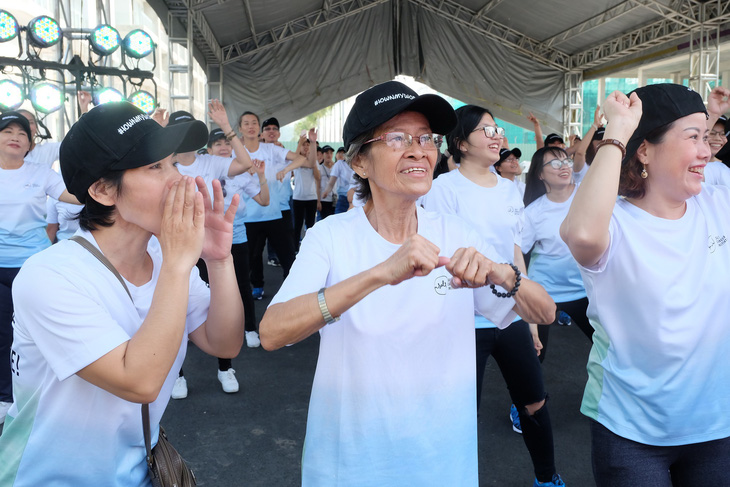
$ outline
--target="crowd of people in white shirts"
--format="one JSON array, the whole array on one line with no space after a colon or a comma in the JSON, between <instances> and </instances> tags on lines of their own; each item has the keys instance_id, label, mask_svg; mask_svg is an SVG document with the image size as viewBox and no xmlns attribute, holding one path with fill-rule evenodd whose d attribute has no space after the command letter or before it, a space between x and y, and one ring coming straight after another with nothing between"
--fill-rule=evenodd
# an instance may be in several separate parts
<instances>
[{"instance_id":1,"label":"crowd of people in white shirts","mask_svg":"<svg viewBox=\"0 0 730 487\"><path fill-rule=\"evenodd\" d=\"M541 367L548 350L550 324L575 324L594 346L588 369L590 378L581 410L595 421L591 433L611 445L611 434L643 444L665 446L712 441L730 436L724 421L710 434L667 437L661 433L661 420L677 431L676 418L648 412L634 424L623 422L641 406L624 402L633 372L605 362L609 343L623 343L626 337L607 326L626 316L610 314L595 293L610 293L603 280L608 261L631 252L619 246L632 225L663 229L663 224L636 212L645 193L622 193L605 234L603 252L585 252L587 238L573 229L582 216L580 205L591 206L582 184L596 188L598 172L610 163L597 159L607 144L639 155L643 169L637 177L649 182L655 155L627 138L642 129L639 97L653 98L662 95L640 89L631 98L611 95L604 110L596 106L592 125L584 136L571 135L568 146L561 135L552 133L543 138L539 120L531 114L527 120L534 125L537 150L525 165L520 148L510 147L488 108L470 105L459 108L449 132L416 142L415 134L387 132L360 144L384 141L389 147L436 146L438 171L429 190L417 198L418 209L463 219L517 275L510 298L520 286L520 274L542 287L556 305L554 320L524 320L513 314L507 324L475 310L476 409L479 405L485 364L491 354L497 361L512 399L509 416L515 432L522 434L533 465L537 487L566 485L556 469L551 425ZM299 291L294 285L310 265L295 262L298 253L317 256L302 238L327 218L353 210L368 213L373 196L363 188L369 177L356 162L361 149L354 138L341 147L319 146L316 128L300 135L296 150L288 151L280 142L279 121L272 116L261 122L257 113L243 112L234 128L223 105L215 99L208 106L210 118L219 127L209 132L206 148L171 154L178 173L203 182L209 195L222 194L225 208L233 206L231 255L243 308L245 338L248 348L262 345L253 301L264 297L263 252L269 242L268 262L281 267L284 279L299 266L297 273L271 303L281 306L296 301ZM18 359L12 346L13 318L12 283L25 261L38 252L79 232L80 202L65 187L53 164L58 160L61 142L38 143L37 121L33 113L23 110L0 116L0 252L0 361L11 366L0 367L0 422L14 416L12 383ZM710 106L717 119L704 137L709 148L701 170L703 193L714 195L712 186L730 186L730 150L727 139L730 123L716 108L728 109L727 89L714 92L722 101ZM231 358L218 357L217 378L226 394L240 390ZM151 117L163 127L187 126L196 120L189 112L159 110ZM181 360L175 361L179 371L167 391L172 399L183 399L189 394ZM693 98L660 128L701 112ZM620 138L613 120L632 120L634 127ZM596 473L599 485L624 485L611 474ZM709 236L718 250L727 241L721 229ZM640 139L659 144L663 135L656 135L650 126ZM202 257L197 264L197 273L208 283L208 268ZM329 312L321 288L319 306L327 324ZM321 472L305 468L304 478L320 479ZM648 374L662 363L635 365ZM308 239L329 245L321 232ZM685 96L672 85L665 96ZM26 137L30 142L28 153L20 155ZM598 449L594 442L594 471L603 472L595 463ZM636 394L649 404L657 398ZM700 202L700 212L714 204ZM372 125L353 135L367 134ZM388 126L385 115L377 125ZM446 147L441 147L441 135L446 136ZM314 464L325 465L327 461L317 458ZM609 265L610 272L627 277ZM407 144L395 137L410 138ZM589 170L598 161L600 169Z\"/></svg>"}]
</instances>

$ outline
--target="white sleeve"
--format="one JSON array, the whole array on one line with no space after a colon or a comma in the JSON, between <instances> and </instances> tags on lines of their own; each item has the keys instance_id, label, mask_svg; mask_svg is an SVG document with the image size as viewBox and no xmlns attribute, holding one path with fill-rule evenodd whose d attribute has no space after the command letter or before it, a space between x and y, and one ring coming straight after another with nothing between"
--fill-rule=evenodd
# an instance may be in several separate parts
<instances>
[{"instance_id":1,"label":"white sleeve","mask_svg":"<svg viewBox=\"0 0 730 487\"><path fill-rule=\"evenodd\" d=\"M65 185L63 180L60 174L59 174L49 167L47 169L47 176L45 180L44 187L46 194L58 200L62 194L66 190Z\"/></svg>"},{"instance_id":2,"label":"white sleeve","mask_svg":"<svg viewBox=\"0 0 730 487\"><path fill-rule=\"evenodd\" d=\"M524 226L522 234L522 243L521 248L524 254L525 253L529 252L536 242L535 225L531 218L531 212L526 208L524 212Z\"/></svg>"},{"instance_id":3,"label":"white sleeve","mask_svg":"<svg viewBox=\"0 0 730 487\"><path fill-rule=\"evenodd\" d=\"M59 223L57 206L58 200L52 197L48 197L46 203L46 222L49 224L57 224Z\"/></svg>"},{"instance_id":4,"label":"white sleeve","mask_svg":"<svg viewBox=\"0 0 730 487\"><path fill-rule=\"evenodd\" d=\"M328 279L331 262L330 257L334 251L332 247L332 236L328 226L320 223L309 229L301 243L300 249L287 277L277 293L272 300L269 306L278 303L285 302L302 295L315 292L329 284Z\"/></svg>"},{"instance_id":5,"label":"white sleeve","mask_svg":"<svg viewBox=\"0 0 730 487\"><path fill-rule=\"evenodd\" d=\"M201 278L197 266L193 266L190 277L188 308L186 318L186 329L188 334L193 332L207 320L210 303L210 290L208 286Z\"/></svg>"},{"instance_id":6,"label":"white sleeve","mask_svg":"<svg viewBox=\"0 0 730 487\"><path fill-rule=\"evenodd\" d=\"M489 286L485 286L480 288L474 289L474 307L475 311L497 325L498 328L503 329L510 325L518 315L513 309L516 304L514 298L499 298L494 294ZM476 231L469 229L467 241L486 257L495 262L500 263L496 249L492 245L488 244L480 237ZM499 289L500 292L504 291Z\"/></svg>"},{"instance_id":7,"label":"white sleeve","mask_svg":"<svg viewBox=\"0 0 730 487\"><path fill-rule=\"evenodd\" d=\"M76 285L55 270L45 266L32 264L23 268L13 283L13 299L15 306L15 318L20 328L28 333L50 365L59 380L64 380L95 361L131 338L109 313L104 304L96 301L83 291L83 287Z\"/></svg>"}]
</instances>

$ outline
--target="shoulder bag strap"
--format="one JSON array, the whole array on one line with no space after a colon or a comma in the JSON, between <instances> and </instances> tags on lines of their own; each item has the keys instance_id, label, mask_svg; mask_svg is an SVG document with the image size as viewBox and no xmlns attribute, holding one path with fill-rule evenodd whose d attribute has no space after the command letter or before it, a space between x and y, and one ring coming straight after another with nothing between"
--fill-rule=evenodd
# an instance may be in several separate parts
<instances>
[{"instance_id":1,"label":"shoulder bag strap","mask_svg":"<svg viewBox=\"0 0 730 487\"><path fill-rule=\"evenodd\" d=\"M112 272L119 281L132 301L132 296L127 286L122 277L110 261L93 245L83 237L75 235L69 239L74 241L86 249L102 263L108 269ZM146 450L146 455L148 464L152 463L151 442L149 411L149 404L142 404L141 407L145 446Z\"/></svg>"},{"instance_id":2,"label":"shoulder bag strap","mask_svg":"<svg viewBox=\"0 0 730 487\"><path fill-rule=\"evenodd\" d=\"M113 265L97 248L84 238L80 236L75 235L69 239L82 246L98 259L101 263L111 271L119 281L124 288L128 296L132 299L131 294L127 286L122 277Z\"/></svg>"}]
</instances>

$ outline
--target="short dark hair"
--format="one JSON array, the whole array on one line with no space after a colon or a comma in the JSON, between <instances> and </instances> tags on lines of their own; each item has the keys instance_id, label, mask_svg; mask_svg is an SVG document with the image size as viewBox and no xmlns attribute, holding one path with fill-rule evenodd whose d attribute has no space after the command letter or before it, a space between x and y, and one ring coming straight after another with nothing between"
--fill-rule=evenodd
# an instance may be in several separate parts
<instances>
[{"instance_id":1,"label":"short dark hair","mask_svg":"<svg viewBox=\"0 0 730 487\"><path fill-rule=\"evenodd\" d=\"M345 155L345 162L352 167L352 162L356 159L358 155L369 155L370 151L370 144L365 144L365 142L373 138L377 128L373 128L368 131L357 136L352 140ZM356 172L353 176L356 186L355 190L358 198L366 203L371 197L371 190L368 178L361 178Z\"/></svg>"},{"instance_id":2,"label":"short dark hair","mask_svg":"<svg viewBox=\"0 0 730 487\"><path fill-rule=\"evenodd\" d=\"M116 208L114 205L110 206L104 205L96 201L87 193L84 203L85 204L77 216L81 228L86 231L93 231L99 229L99 227L111 227L114 223L114 216L116 212ZM115 171L110 171L99 179L108 184L116 191L117 195L122 194L123 187L122 182L123 176L126 170L119 170Z\"/></svg>"},{"instance_id":3,"label":"short dark hair","mask_svg":"<svg viewBox=\"0 0 730 487\"><path fill-rule=\"evenodd\" d=\"M240 116L238 120L238 125L240 128L242 121L243 117L247 115L252 115L256 117L258 123L260 124L261 122L259 117L256 113L249 111L244 111Z\"/></svg>"},{"instance_id":4,"label":"short dark hair","mask_svg":"<svg viewBox=\"0 0 730 487\"><path fill-rule=\"evenodd\" d=\"M525 207L547 193L546 183L540 179L543 170L545 155L550 154L558 158L561 156L568 157L567 153L563 148L552 146L546 146L537 150L533 155L528 173L526 177L525 190L523 200Z\"/></svg>"},{"instance_id":5,"label":"short dark hair","mask_svg":"<svg viewBox=\"0 0 730 487\"><path fill-rule=\"evenodd\" d=\"M645 195L646 187L646 180L640 176L645 166L641 163L637 154L638 150L622 164L621 168L618 193L622 197L642 199ZM674 122L658 127L651 131L645 136L644 141L654 144L658 144L663 142L665 134L673 127Z\"/></svg>"},{"instance_id":6,"label":"short dark hair","mask_svg":"<svg viewBox=\"0 0 730 487\"><path fill-rule=\"evenodd\" d=\"M457 119L457 124L447 136L448 150L456 163L460 163L463 154L459 148L460 143L468 138L480 122L483 116L487 114L494 118L493 114L486 108L474 105L466 105L457 109L455 112Z\"/></svg>"}]
</instances>

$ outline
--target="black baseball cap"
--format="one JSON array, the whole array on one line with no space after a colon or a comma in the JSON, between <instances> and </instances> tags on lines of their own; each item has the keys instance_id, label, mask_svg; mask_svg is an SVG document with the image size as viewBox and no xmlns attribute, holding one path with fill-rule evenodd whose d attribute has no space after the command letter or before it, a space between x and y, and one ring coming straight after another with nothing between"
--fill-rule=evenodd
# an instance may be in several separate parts
<instances>
[{"instance_id":1,"label":"black baseball cap","mask_svg":"<svg viewBox=\"0 0 730 487\"><path fill-rule=\"evenodd\" d=\"M18 112L14 111L8 111L0 114L0 130L3 130L11 124L14 123L20 125L25 132L32 145L32 139L30 125L28 120L25 116Z\"/></svg>"},{"instance_id":2,"label":"black baseball cap","mask_svg":"<svg viewBox=\"0 0 730 487\"><path fill-rule=\"evenodd\" d=\"M262 129L268 126L269 126L273 125L277 127L277 129L281 127L278 121L275 117L271 117L266 119L265 119L261 125Z\"/></svg>"},{"instance_id":3,"label":"black baseball cap","mask_svg":"<svg viewBox=\"0 0 730 487\"><path fill-rule=\"evenodd\" d=\"M324 145L321 150L324 152L329 151L334 151L333 147L329 145Z\"/></svg>"},{"instance_id":4,"label":"black baseball cap","mask_svg":"<svg viewBox=\"0 0 730 487\"><path fill-rule=\"evenodd\" d=\"M217 141L222 139L226 139L226 136L222 129L218 128L211 131L210 132L208 138L207 147L209 148Z\"/></svg>"},{"instance_id":5,"label":"black baseball cap","mask_svg":"<svg viewBox=\"0 0 730 487\"><path fill-rule=\"evenodd\" d=\"M345 148L343 147L339 147L336 152L345 152Z\"/></svg>"},{"instance_id":6,"label":"black baseball cap","mask_svg":"<svg viewBox=\"0 0 730 487\"><path fill-rule=\"evenodd\" d=\"M204 123L199 121L181 122L163 127L129 102L114 102L97 106L84 115L72 126L61 143L59 156L61 171L67 190L83 203L86 199L89 187L110 171L131 169L144 166L163 159L175 152L192 152L205 145L208 135L208 130Z\"/></svg>"},{"instance_id":7,"label":"black baseball cap","mask_svg":"<svg viewBox=\"0 0 730 487\"><path fill-rule=\"evenodd\" d=\"M168 121L168 125L174 125L180 123L190 122L196 120L194 116L190 112L179 110L181 111L176 111L170 114Z\"/></svg>"},{"instance_id":8,"label":"black baseball cap","mask_svg":"<svg viewBox=\"0 0 730 487\"><path fill-rule=\"evenodd\" d=\"M499 155L500 153L499 159L496 164L500 164L505 160L511 155L513 155L517 158L520 159L522 155L522 151L518 148L514 148L512 149L501 149Z\"/></svg>"},{"instance_id":9,"label":"black baseball cap","mask_svg":"<svg viewBox=\"0 0 730 487\"><path fill-rule=\"evenodd\" d=\"M428 121L432 131L439 134L446 134L451 131L457 122L456 116L452 107L446 100L439 96L434 94L419 95L404 84L396 81L389 81L370 88L358 95L344 125L343 132L344 148L348 149L353 139L359 135L381 125L397 115L405 111L414 111L422 113Z\"/></svg>"},{"instance_id":10,"label":"black baseball cap","mask_svg":"<svg viewBox=\"0 0 730 487\"><path fill-rule=\"evenodd\" d=\"M544 141L545 145L552 143L558 142L559 143L564 144L564 140L563 139L559 134L555 133L548 134Z\"/></svg>"},{"instance_id":11,"label":"black baseball cap","mask_svg":"<svg viewBox=\"0 0 730 487\"><path fill-rule=\"evenodd\" d=\"M642 103L642 116L636 129L626 147L626 154L623 160L624 163L633 156L641 144L649 133L676 120L695 113L704 113L707 118L707 112L701 96L690 88L677 84L666 83L645 86L638 88L630 93L636 93Z\"/></svg>"}]
</instances>

